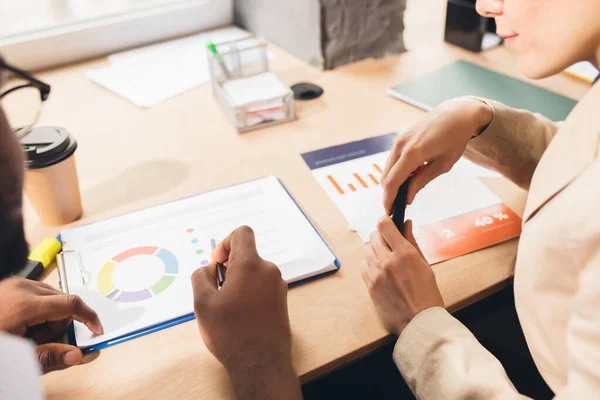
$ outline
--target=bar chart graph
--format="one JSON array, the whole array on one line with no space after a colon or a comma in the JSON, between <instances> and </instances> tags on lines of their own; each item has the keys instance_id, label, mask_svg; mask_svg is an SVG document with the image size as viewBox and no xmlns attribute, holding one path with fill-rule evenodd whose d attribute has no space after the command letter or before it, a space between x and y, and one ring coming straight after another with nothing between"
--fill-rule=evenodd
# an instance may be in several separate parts
<instances>
[{"instance_id":1,"label":"bar chart graph","mask_svg":"<svg viewBox=\"0 0 600 400\"><path fill-rule=\"evenodd\" d=\"M450 171L437 178L418 193L413 203L406 210L406 218L413 220L413 230L422 251L429 263L435 263L459 256L503 241L518 236L521 225L521 219L489 189L480 178L498 178L499 174L476 165L465 159L460 159ZM377 229L377 221L384 215L382 178L383 168L387 160L393 137L388 134L363 140L317 150L302 155L314 177L348 222L350 230L356 231L365 242L370 241L370 234Z\"/></svg>"},{"instance_id":2,"label":"bar chart graph","mask_svg":"<svg viewBox=\"0 0 600 400\"><path fill-rule=\"evenodd\" d=\"M359 190L372 188L380 185L382 169L378 163L372 163L363 173L354 172L350 175L345 171L341 171L336 174L327 174L326 178L334 190L341 195L351 192L355 192Z\"/></svg>"},{"instance_id":3,"label":"bar chart graph","mask_svg":"<svg viewBox=\"0 0 600 400\"><path fill-rule=\"evenodd\" d=\"M379 185L380 183L380 181L372 174L368 174L369 177L375 185Z\"/></svg>"},{"instance_id":4,"label":"bar chart graph","mask_svg":"<svg viewBox=\"0 0 600 400\"><path fill-rule=\"evenodd\" d=\"M320 158L310 164L314 166L312 170L313 175L319 184L342 212L348 222L351 229L357 231L365 240L375 228L377 220L386 213L383 207L383 188L381 184L383 169L390 151L384 151L353 158L354 149L343 148L338 151L322 154ZM318 160L324 160L323 165L319 164Z\"/></svg>"}]
</instances>

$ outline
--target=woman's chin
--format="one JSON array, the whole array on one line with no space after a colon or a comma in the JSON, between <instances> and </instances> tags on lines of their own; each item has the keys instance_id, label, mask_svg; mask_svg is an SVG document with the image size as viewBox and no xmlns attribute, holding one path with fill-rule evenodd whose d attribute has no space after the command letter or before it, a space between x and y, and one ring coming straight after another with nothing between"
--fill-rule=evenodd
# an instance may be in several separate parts
<instances>
[{"instance_id":1,"label":"woman's chin","mask_svg":"<svg viewBox=\"0 0 600 400\"><path fill-rule=\"evenodd\" d=\"M535 55L521 55L519 58L519 68L522 74L531 79L541 79L549 77L558 73L563 70L562 66L557 65L547 62L548 58Z\"/></svg>"}]
</instances>

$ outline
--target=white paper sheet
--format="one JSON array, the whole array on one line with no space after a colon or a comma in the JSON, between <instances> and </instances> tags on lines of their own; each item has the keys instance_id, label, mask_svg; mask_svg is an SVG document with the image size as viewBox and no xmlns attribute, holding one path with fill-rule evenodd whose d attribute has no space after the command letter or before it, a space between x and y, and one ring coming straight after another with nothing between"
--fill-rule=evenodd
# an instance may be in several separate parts
<instances>
[{"instance_id":1,"label":"white paper sheet","mask_svg":"<svg viewBox=\"0 0 600 400\"><path fill-rule=\"evenodd\" d=\"M383 167L389 155L387 151L313 170L313 175L343 213L349 223L349 229L357 232L363 241L368 242L370 233L375 230L378 219L385 214L383 207L383 188L378 182L380 174L374 166ZM432 182L418 194L413 203L406 211L406 219L412 219L414 232L417 237L420 227L493 205L502 202L477 178L482 177L499 177L499 174L476 165L465 159L460 159L450 172L439 177ZM329 176L336 178L344 189L347 181L355 187L355 191L345 189L342 196L329 180ZM358 172L367 187L363 187L352 175ZM343 181L341 177L347 177Z\"/></svg>"},{"instance_id":2,"label":"white paper sheet","mask_svg":"<svg viewBox=\"0 0 600 400\"><path fill-rule=\"evenodd\" d=\"M248 33L236 27L228 27L187 37L119 53L109 56L110 66L87 71L86 76L93 81L113 92L123 97L140 107L151 107L178 95L210 80L210 73L206 53L206 41L211 40L216 43L221 43L246 37Z\"/></svg>"},{"instance_id":3,"label":"white paper sheet","mask_svg":"<svg viewBox=\"0 0 600 400\"><path fill-rule=\"evenodd\" d=\"M68 292L80 295L97 311L105 329L105 335L93 336L85 326L75 322L75 332L78 346L84 347L103 342L137 330L158 324L193 312L193 300L190 277L194 270L208 263L211 251L210 238L220 240L242 224L254 228L259 254L264 258L273 262L280 267L284 279L290 283L334 269L334 256L278 180L272 176L150 208L90 225L62 231L63 248L66 252ZM69 250L79 250L83 273L79 269L76 255ZM86 285L81 285L82 275Z\"/></svg>"},{"instance_id":4,"label":"white paper sheet","mask_svg":"<svg viewBox=\"0 0 600 400\"><path fill-rule=\"evenodd\" d=\"M494 245L516 237L521 233L521 219L483 184L481 177L496 177L500 175L472 163L465 159L460 159L449 172L438 177L419 192L413 202L406 210L405 217L413 221L413 232L424 257L431 265ZM381 182L384 167L397 134L391 133L316 150L301 154L316 180L347 219L350 229L355 230L364 242L369 242L371 232L376 230L377 221L385 214L382 203L383 193Z\"/></svg>"}]
</instances>

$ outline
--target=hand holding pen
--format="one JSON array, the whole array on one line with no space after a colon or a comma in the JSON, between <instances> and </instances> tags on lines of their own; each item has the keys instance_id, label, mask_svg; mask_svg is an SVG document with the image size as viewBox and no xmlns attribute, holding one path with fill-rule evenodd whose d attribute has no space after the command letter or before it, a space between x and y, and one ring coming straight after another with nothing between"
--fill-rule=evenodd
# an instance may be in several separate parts
<instances>
[{"instance_id":1,"label":"hand holding pen","mask_svg":"<svg viewBox=\"0 0 600 400\"><path fill-rule=\"evenodd\" d=\"M287 303L287 283L282 279L281 272L277 266L261 258L257 251L254 233L250 227L240 227L216 246L212 253L213 262L206 267L199 268L192 276L195 312L202 337L208 349L227 369L237 394L244 393L247 384L252 383L244 381L247 377L265 377L264 390L278 389L270 386L277 385L287 390L294 387L298 397L272 394L274 398L300 398L300 386L291 360L291 333ZM226 282L219 290L215 284L218 279L217 262L226 264ZM248 365L253 365L254 374L247 374Z\"/></svg>"},{"instance_id":2,"label":"hand holding pen","mask_svg":"<svg viewBox=\"0 0 600 400\"><path fill-rule=\"evenodd\" d=\"M223 286L225 279L225 266L220 262L215 262L216 270L217 285L219 289ZM211 246L213 253L217 247L217 243L216 239L212 238L211 241Z\"/></svg>"}]
</instances>

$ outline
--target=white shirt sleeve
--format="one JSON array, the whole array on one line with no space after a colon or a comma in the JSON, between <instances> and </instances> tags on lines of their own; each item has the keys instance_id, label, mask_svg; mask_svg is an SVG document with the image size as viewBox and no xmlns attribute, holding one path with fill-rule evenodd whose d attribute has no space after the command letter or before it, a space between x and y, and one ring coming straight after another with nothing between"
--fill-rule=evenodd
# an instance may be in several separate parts
<instances>
[{"instance_id":1,"label":"white shirt sleeve","mask_svg":"<svg viewBox=\"0 0 600 400\"><path fill-rule=\"evenodd\" d=\"M0 399L5 400L41 400L45 398L40 377L41 373L36 357L33 344L26 340L0 332Z\"/></svg>"}]
</instances>

